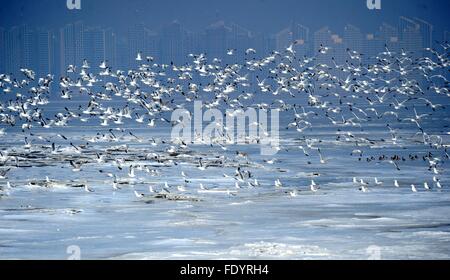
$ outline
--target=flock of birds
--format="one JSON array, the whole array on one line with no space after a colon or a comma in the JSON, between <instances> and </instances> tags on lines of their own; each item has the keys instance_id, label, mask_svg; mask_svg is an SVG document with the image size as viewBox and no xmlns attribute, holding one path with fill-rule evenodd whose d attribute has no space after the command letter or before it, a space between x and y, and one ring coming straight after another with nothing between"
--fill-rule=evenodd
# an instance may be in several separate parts
<instances>
[{"instance_id":1,"label":"flock of birds","mask_svg":"<svg viewBox=\"0 0 450 280\"><path fill-rule=\"evenodd\" d=\"M348 48L344 63L330 56L331 49L322 45L313 56L297 56L295 42L284 50L260 57L254 49L227 51L228 61L239 51L244 51L245 60L228 64L218 58L208 59L206 54L189 54L192 62L181 65L156 63L153 58L138 52L136 69L125 71L112 69L105 60L99 65L91 65L85 60L80 67L69 65L64 76L57 80L50 74L39 79L31 69L21 69L21 77L0 74L0 142L0 197L8 196L11 190L22 185L37 188L50 188L61 186L82 188L88 193L95 192L96 185L83 180L83 175L72 181L59 181L48 177L21 182L9 182L8 175L34 167L61 166L76 174L93 170L116 191L124 189L143 199L196 200L191 194L193 189L198 193L222 193L236 197L243 188L271 187L295 198L302 191L297 187L287 186L274 174L275 183L260 182L251 169L278 164L277 158L254 161L251 155L229 142L231 132L217 124L219 132L207 147L217 152L196 152L194 143L187 143L181 139L148 138L132 131L135 126L145 128L145 135L151 135L156 127L169 128L178 122L170 120L170 113L177 109L189 108L194 102L201 99L204 109L233 109L237 115L249 108L278 110L287 122L282 132L294 134L295 145L281 145L279 153L296 153L309 159L306 164L318 166L306 191L315 193L321 190L316 178L321 177L320 166L329 164L332 159L325 157L326 143L309 135L324 125L334 131L333 142L352 149L350 156L356 166L363 163L379 162L391 164L393 175L410 162L424 162L433 181L423 183L423 190L442 189L443 163L449 159L445 142L449 134L447 125L442 125L439 132L430 130L424 123L445 123L446 119L434 118L435 114L447 111L445 102L450 97L448 76L450 63L449 54L450 44L442 43L435 49L425 49L423 55L402 51L394 52L388 49L371 58ZM171 185L163 180L162 171L187 165L201 172L231 168L235 170L234 174L223 174L230 182L230 187L223 189L194 184L195 179L182 171L179 177L181 184ZM404 187L398 179L392 182L353 177L348 183L363 192L368 192L371 187L381 186ZM422 146L425 152L414 152L414 148L409 155L369 155L372 148L378 145L389 145L403 151L409 145ZM133 186L144 182L142 176L154 179L148 186L148 194L141 194ZM368 129L376 124L389 136L375 139ZM83 135L70 136L64 134L64 129L77 126ZM60 109L56 113L46 109L59 98ZM418 185L410 185L411 191L418 192L422 188ZM258 139L247 139L248 146L258 143ZM18 138L9 141L8 133Z\"/></svg>"}]
</instances>

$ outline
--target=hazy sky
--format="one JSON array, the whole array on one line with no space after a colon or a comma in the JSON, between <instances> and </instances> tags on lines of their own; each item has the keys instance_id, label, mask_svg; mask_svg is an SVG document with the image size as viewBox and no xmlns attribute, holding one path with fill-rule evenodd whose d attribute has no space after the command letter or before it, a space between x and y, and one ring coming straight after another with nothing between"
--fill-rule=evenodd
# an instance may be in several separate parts
<instances>
[{"instance_id":1,"label":"hazy sky","mask_svg":"<svg viewBox=\"0 0 450 280\"><path fill-rule=\"evenodd\" d=\"M450 9L450 0L382 0L382 11L367 10L366 0L219 0L165 0L161 1L149 0L82 0L82 11L68 10L66 6L66 0L0 0L0 26L5 27L26 23L34 26L59 27L67 23L82 20L88 25L107 27L112 27L120 31L135 23L144 23L152 29L157 30L163 25L177 19L185 28L195 31L202 30L208 25L219 19L236 23L253 31L273 34L289 25L292 19L309 27L314 31L327 24L333 31L340 32L345 24L349 23L360 27L363 31L370 32L375 31L381 22L397 25L399 15L422 18L436 25L436 29L440 34L444 30L450 30L450 21L448 17Z\"/></svg>"}]
</instances>

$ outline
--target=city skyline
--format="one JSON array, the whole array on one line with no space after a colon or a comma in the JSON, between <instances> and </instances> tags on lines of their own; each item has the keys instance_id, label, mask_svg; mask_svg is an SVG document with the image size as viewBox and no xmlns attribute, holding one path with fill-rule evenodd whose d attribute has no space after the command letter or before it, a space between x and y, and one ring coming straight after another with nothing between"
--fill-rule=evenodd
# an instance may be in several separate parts
<instances>
[{"instance_id":1,"label":"city skyline","mask_svg":"<svg viewBox=\"0 0 450 280\"><path fill-rule=\"evenodd\" d=\"M0 71L7 73L17 73L20 68L29 68L34 70L40 75L64 73L68 65L80 65L84 59L97 66L104 60L108 61L108 65L113 69L134 67L136 54L140 51L143 55L154 57L156 62L166 64L171 63L182 64L188 62L188 53L205 53L211 58L220 58L226 63L232 63L234 59L242 59L246 48L255 48L260 56L275 50L281 51L294 42L298 56L311 55L323 44L332 48L330 54L321 58L322 62L330 62L332 57L337 63L344 63L346 55L346 50L350 49L367 54L368 57L376 55L387 46L394 51L404 50L419 53L425 48L433 46L433 41L445 41L448 37L448 30L441 34L437 34L432 24L418 18L409 18L401 16L396 26L383 22L375 32L363 30L353 24L347 24L343 30L333 30L327 26L315 31L297 22L291 21L285 28L274 34L266 34L255 32L231 22L220 20L206 27L200 32L194 32L187 29L177 20L167 23L157 31L141 23L129 27L127 32L117 32L112 28L85 25L83 21L78 21L60 28L48 30L42 27L31 28L25 24L7 29L0 26ZM226 55L228 49L240 49L233 58Z\"/></svg>"}]
</instances>

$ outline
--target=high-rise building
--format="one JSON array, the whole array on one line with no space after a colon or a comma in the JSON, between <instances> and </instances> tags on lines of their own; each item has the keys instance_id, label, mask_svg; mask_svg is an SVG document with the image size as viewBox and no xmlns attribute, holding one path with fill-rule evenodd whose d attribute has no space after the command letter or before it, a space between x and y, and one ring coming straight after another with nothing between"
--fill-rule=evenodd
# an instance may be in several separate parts
<instances>
[{"instance_id":1,"label":"high-rise building","mask_svg":"<svg viewBox=\"0 0 450 280\"><path fill-rule=\"evenodd\" d=\"M128 59L127 65L122 65L125 67L135 67L137 64L135 59L138 53L142 53L143 56L152 56L155 58L160 58L159 48L159 39L157 35L142 24L138 24L128 29L128 39L125 46L123 44L127 52L126 56Z\"/></svg>"},{"instance_id":2,"label":"high-rise building","mask_svg":"<svg viewBox=\"0 0 450 280\"><path fill-rule=\"evenodd\" d=\"M148 31L146 27L142 24L138 24L129 28L128 33L128 40L126 48L128 52L126 55L128 62L123 66L127 67L125 68L134 67L136 64L135 60L137 53L141 53L145 51L146 45L146 41L145 39L147 35Z\"/></svg>"},{"instance_id":3,"label":"high-rise building","mask_svg":"<svg viewBox=\"0 0 450 280\"><path fill-rule=\"evenodd\" d=\"M384 51L385 42L381 35L375 34L366 34L366 35L363 41L363 46L362 46L365 57L364 58L366 62L374 62L377 55Z\"/></svg>"},{"instance_id":4,"label":"high-rise building","mask_svg":"<svg viewBox=\"0 0 450 280\"><path fill-rule=\"evenodd\" d=\"M127 69L129 66L130 61L129 54L130 56L129 45L129 41L125 38L121 37L117 37L117 63L116 67L119 69Z\"/></svg>"},{"instance_id":5,"label":"high-rise building","mask_svg":"<svg viewBox=\"0 0 450 280\"><path fill-rule=\"evenodd\" d=\"M383 48L386 47L391 51L396 53L400 51L400 39L399 35L398 28L395 27L386 23L384 23L380 26L379 31L380 35L380 39L384 45Z\"/></svg>"},{"instance_id":6,"label":"high-rise building","mask_svg":"<svg viewBox=\"0 0 450 280\"><path fill-rule=\"evenodd\" d=\"M332 34L328 26L327 26L320 29L314 33L314 46L313 53L314 55L318 54L319 50L321 47L325 47L329 48L333 47L335 43L334 40L338 38L332 38ZM330 51L326 54L322 54L318 56L318 62L321 63L329 63L333 55Z\"/></svg>"},{"instance_id":7,"label":"high-rise building","mask_svg":"<svg viewBox=\"0 0 450 280\"><path fill-rule=\"evenodd\" d=\"M105 60L105 33L103 29L97 27L93 28L88 28L84 30L83 35L83 48L84 52L83 59L85 59L93 66L98 66L101 62Z\"/></svg>"},{"instance_id":8,"label":"high-rise building","mask_svg":"<svg viewBox=\"0 0 450 280\"><path fill-rule=\"evenodd\" d=\"M5 40L6 32L4 28L0 28L0 73L4 73L6 69L5 67L6 65L6 47L5 49L6 44Z\"/></svg>"},{"instance_id":9,"label":"high-rise building","mask_svg":"<svg viewBox=\"0 0 450 280\"><path fill-rule=\"evenodd\" d=\"M314 33L314 51L315 53L319 50L321 46L329 47L332 43L332 37L331 39L332 34L328 26L327 26L320 29Z\"/></svg>"},{"instance_id":10,"label":"high-rise building","mask_svg":"<svg viewBox=\"0 0 450 280\"><path fill-rule=\"evenodd\" d=\"M295 42L295 49L297 56L303 56L309 54L310 50L309 45L310 47L309 36L309 28L297 23L292 23L291 26L284 29L277 33L275 37L276 43L276 49L279 51L283 51L293 43Z\"/></svg>"},{"instance_id":11,"label":"high-rise building","mask_svg":"<svg viewBox=\"0 0 450 280\"><path fill-rule=\"evenodd\" d=\"M254 36L253 42L257 47L258 45L260 50L263 55L267 55L277 49L276 42L276 37L274 36L269 35L261 33L259 33Z\"/></svg>"},{"instance_id":12,"label":"high-rise building","mask_svg":"<svg viewBox=\"0 0 450 280\"><path fill-rule=\"evenodd\" d=\"M160 51L161 61L164 63L168 63L172 62L178 64L185 60L184 58L183 43L183 31L181 25L178 21L174 21L171 23L163 27L161 32L160 41Z\"/></svg>"},{"instance_id":13,"label":"high-rise building","mask_svg":"<svg viewBox=\"0 0 450 280\"><path fill-rule=\"evenodd\" d=\"M22 25L21 27L20 25L20 31L21 41L23 49L22 48L23 56L22 67L26 68L31 69L35 68L36 64L34 52L35 50L35 34L33 30L31 29L26 25Z\"/></svg>"},{"instance_id":14,"label":"high-rise building","mask_svg":"<svg viewBox=\"0 0 450 280\"><path fill-rule=\"evenodd\" d=\"M297 24L293 23L291 28L292 32L293 40L296 42L295 49L297 56L304 56L310 54L310 32L309 28L300 24Z\"/></svg>"},{"instance_id":15,"label":"high-rise building","mask_svg":"<svg viewBox=\"0 0 450 280\"><path fill-rule=\"evenodd\" d=\"M347 47L345 46L343 38L341 37L337 34L333 34L332 33L331 38L332 43L330 47L328 58L332 57L332 58L336 64L341 65L343 64L349 59L347 51L346 52ZM337 77L341 78L345 78L347 75L341 71L336 70L334 73ZM324 63L326 63L330 66L332 66L332 61L328 59L328 60L324 61Z\"/></svg>"},{"instance_id":16,"label":"high-rise building","mask_svg":"<svg viewBox=\"0 0 450 280\"><path fill-rule=\"evenodd\" d=\"M226 27L224 21L219 21L207 27L206 32L206 49L209 59L218 58L222 59L225 57L227 48L229 44L227 41L227 34L231 31L229 27Z\"/></svg>"},{"instance_id":17,"label":"high-rise building","mask_svg":"<svg viewBox=\"0 0 450 280\"><path fill-rule=\"evenodd\" d=\"M54 75L59 75L61 72L61 49L60 32L56 32L52 31L50 33L50 42L51 48L50 46L51 51L50 64L50 73Z\"/></svg>"},{"instance_id":18,"label":"high-rise building","mask_svg":"<svg viewBox=\"0 0 450 280\"><path fill-rule=\"evenodd\" d=\"M280 31L275 35L276 45L276 50L278 51L282 51L286 49L293 41L293 38L291 30L289 27L286 28Z\"/></svg>"},{"instance_id":19,"label":"high-rise building","mask_svg":"<svg viewBox=\"0 0 450 280\"><path fill-rule=\"evenodd\" d=\"M183 40L184 50L185 56L186 56L192 53L198 53L204 50L204 34L187 31L185 35Z\"/></svg>"},{"instance_id":20,"label":"high-rise building","mask_svg":"<svg viewBox=\"0 0 450 280\"><path fill-rule=\"evenodd\" d=\"M60 30L60 54L61 52L60 61L60 68L63 73L66 71L68 65L81 65L84 58L83 37L84 26L82 22L75 22L77 23L67 25Z\"/></svg>"},{"instance_id":21,"label":"high-rise building","mask_svg":"<svg viewBox=\"0 0 450 280\"><path fill-rule=\"evenodd\" d=\"M118 68L117 53L117 36L115 32L111 29L108 29L104 30L104 48L105 54L104 59L108 61L108 65L112 68L114 69Z\"/></svg>"},{"instance_id":22,"label":"high-rise building","mask_svg":"<svg viewBox=\"0 0 450 280\"><path fill-rule=\"evenodd\" d=\"M145 42L145 53L147 56L151 56L154 58L159 58L159 60L161 56L160 47L160 36L155 32L148 30L147 35Z\"/></svg>"},{"instance_id":23,"label":"high-rise building","mask_svg":"<svg viewBox=\"0 0 450 280\"><path fill-rule=\"evenodd\" d=\"M423 20L418 18L414 18L414 21L419 25L421 37L422 37L422 46L424 49L427 48L432 48L433 44L433 25ZM426 52L425 49L424 52Z\"/></svg>"},{"instance_id":24,"label":"high-rise building","mask_svg":"<svg viewBox=\"0 0 450 280\"><path fill-rule=\"evenodd\" d=\"M20 26L16 26L5 32L4 39L4 51L5 55L4 59L5 63L5 72L13 73L14 74L18 74L21 68L29 68L31 69L34 65L32 52L34 51L33 46L33 32L25 25Z\"/></svg>"},{"instance_id":25,"label":"high-rise building","mask_svg":"<svg viewBox=\"0 0 450 280\"><path fill-rule=\"evenodd\" d=\"M405 17L400 17L399 26L399 32L401 40L400 42L400 46L402 50L407 52L411 52L412 56L416 58L421 57L424 53L424 49L423 45L424 41L422 35L421 25L415 21ZM410 74L409 78L418 81L425 79L417 72L412 73L414 74Z\"/></svg>"},{"instance_id":26,"label":"high-rise building","mask_svg":"<svg viewBox=\"0 0 450 280\"><path fill-rule=\"evenodd\" d=\"M343 35L344 43L345 47L351 50L359 52L362 52L362 46L363 36L360 29L353 25L349 24L345 26L344 31L344 37Z\"/></svg>"},{"instance_id":27,"label":"high-rise building","mask_svg":"<svg viewBox=\"0 0 450 280\"><path fill-rule=\"evenodd\" d=\"M402 49L406 51L413 52L415 56L422 54L423 48L423 42L420 25L415 21L405 17L400 17L399 21L399 25L400 45Z\"/></svg>"},{"instance_id":28,"label":"high-rise building","mask_svg":"<svg viewBox=\"0 0 450 280\"><path fill-rule=\"evenodd\" d=\"M253 40L252 34L249 30L234 23L231 23L228 28L229 28L229 32L227 32L227 44L226 48L232 48L238 50L234 56L229 56L223 57L223 59L227 58L228 62L232 63L238 61L243 61L245 58L245 51L249 48L256 48L257 53L261 53L261 50L257 48L259 47L254 45Z\"/></svg>"},{"instance_id":29,"label":"high-rise building","mask_svg":"<svg viewBox=\"0 0 450 280\"><path fill-rule=\"evenodd\" d=\"M34 51L30 51L34 61L34 67L33 68L38 76L41 77L52 73L52 54L53 56L52 47L52 38L51 34L48 30L42 29L37 29L35 33L34 40L35 40L33 45L35 46Z\"/></svg>"}]
</instances>

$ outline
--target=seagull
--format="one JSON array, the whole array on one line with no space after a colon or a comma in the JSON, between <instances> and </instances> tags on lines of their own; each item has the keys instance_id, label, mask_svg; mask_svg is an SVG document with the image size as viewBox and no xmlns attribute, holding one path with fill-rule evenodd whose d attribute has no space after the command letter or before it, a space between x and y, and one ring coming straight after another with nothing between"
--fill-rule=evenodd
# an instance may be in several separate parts
<instances>
[{"instance_id":1,"label":"seagull","mask_svg":"<svg viewBox=\"0 0 450 280\"><path fill-rule=\"evenodd\" d=\"M201 157L199 160L199 164L198 169L202 171L206 170L206 167L203 165Z\"/></svg>"},{"instance_id":2,"label":"seagull","mask_svg":"<svg viewBox=\"0 0 450 280\"><path fill-rule=\"evenodd\" d=\"M320 188L318 185L317 186L314 180L312 180L311 183L310 188L312 192L317 192Z\"/></svg>"},{"instance_id":3,"label":"seagull","mask_svg":"<svg viewBox=\"0 0 450 280\"><path fill-rule=\"evenodd\" d=\"M90 193L94 192L94 190L90 189L88 185L86 184L84 184L84 188L85 192Z\"/></svg>"},{"instance_id":4,"label":"seagull","mask_svg":"<svg viewBox=\"0 0 450 280\"><path fill-rule=\"evenodd\" d=\"M9 168L5 170L0 170L0 179L6 179L7 177L7 175L6 177L7 173L12 169L10 168Z\"/></svg>"},{"instance_id":5,"label":"seagull","mask_svg":"<svg viewBox=\"0 0 450 280\"><path fill-rule=\"evenodd\" d=\"M145 197L145 195L137 192L138 191L134 190L134 194L136 198L140 199Z\"/></svg>"},{"instance_id":6,"label":"seagull","mask_svg":"<svg viewBox=\"0 0 450 280\"><path fill-rule=\"evenodd\" d=\"M135 169L133 165L130 165L129 168L128 176L131 178L135 178L135 171L134 171Z\"/></svg>"},{"instance_id":7,"label":"seagull","mask_svg":"<svg viewBox=\"0 0 450 280\"><path fill-rule=\"evenodd\" d=\"M276 188L280 188L283 187L283 186L280 180L278 178L275 182L275 186Z\"/></svg>"},{"instance_id":8,"label":"seagull","mask_svg":"<svg viewBox=\"0 0 450 280\"><path fill-rule=\"evenodd\" d=\"M362 192L366 193L370 190L365 186L362 186L358 189Z\"/></svg>"},{"instance_id":9,"label":"seagull","mask_svg":"<svg viewBox=\"0 0 450 280\"><path fill-rule=\"evenodd\" d=\"M149 186L148 188L150 193L155 193L155 191L153 187L154 186Z\"/></svg>"},{"instance_id":10,"label":"seagull","mask_svg":"<svg viewBox=\"0 0 450 280\"><path fill-rule=\"evenodd\" d=\"M256 52L256 50L252 48L250 48L246 50L245 53L246 55L255 54Z\"/></svg>"},{"instance_id":11,"label":"seagull","mask_svg":"<svg viewBox=\"0 0 450 280\"><path fill-rule=\"evenodd\" d=\"M136 61L142 61L142 54L139 52L138 52L136 57Z\"/></svg>"},{"instance_id":12,"label":"seagull","mask_svg":"<svg viewBox=\"0 0 450 280\"><path fill-rule=\"evenodd\" d=\"M320 149L318 149L319 156L320 158L320 162L321 164L325 164L326 162L326 161L323 157Z\"/></svg>"},{"instance_id":13,"label":"seagull","mask_svg":"<svg viewBox=\"0 0 450 280\"><path fill-rule=\"evenodd\" d=\"M375 177L375 183L378 187L379 186L383 185L383 182L377 180L379 179Z\"/></svg>"},{"instance_id":14,"label":"seagull","mask_svg":"<svg viewBox=\"0 0 450 280\"><path fill-rule=\"evenodd\" d=\"M115 179L115 181L113 181L113 185L112 186L114 190L118 190L121 188L118 187L118 183Z\"/></svg>"},{"instance_id":15,"label":"seagull","mask_svg":"<svg viewBox=\"0 0 450 280\"><path fill-rule=\"evenodd\" d=\"M77 163L71 160L70 163L73 168L72 171L75 172L80 172L81 170L81 166L83 166L79 163Z\"/></svg>"},{"instance_id":16,"label":"seagull","mask_svg":"<svg viewBox=\"0 0 450 280\"><path fill-rule=\"evenodd\" d=\"M322 54L326 54L330 49L329 47L326 47L321 44L319 49L318 52Z\"/></svg>"},{"instance_id":17,"label":"seagull","mask_svg":"<svg viewBox=\"0 0 450 280\"><path fill-rule=\"evenodd\" d=\"M183 185L179 185L181 186L177 186L178 191L182 192L186 192L187 191L185 186Z\"/></svg>"},{"instance_id":18,"label":"seagull","mask_svg":"<svg viewBox=\"0 0 450 280\"><path fill-rule=\"evenodd\" d=\"M445 170L444 160L449 158L444 136L449 134L447 125L436 132L431 125L441 118L446 108L444 99L450 97L449 82L445 74L450 64L448 43L440 44L445 50L428 48L426 54L413 54L405 50L394 52L387 47L369 60L364 60L367 56L349 48L340 49L347 59L341 63L325 54L335 53L334 47L321 45L312 57L297 55L295 46L306 42L297 39L280 52L274 51L257 58L255 49L247 47L244 57L235 56L232 64L220 57L210 58L204 53L187 55L191 61L184 63L156 63L153 57L146 57L139 51L135 58L139 65L130 69L112 69L106 60L93 68L86 59L65 66L65 72L58 78L48 75L39 78L33 70L22 68L17 78L12 74L0 74L0 89L6 97L0 103L0 138L8 133L12 140L6 151L0 151L0 180L4 180L12 167L18 175L30 167L45 165L58 166L76 172L97 170L113 179L113 190L137 177L136 171L143 171L153 177L160 176L159 168L174 168L194 163L194 169L213 171L217 168L237 168L233 176L223 175L235 184L235 189L259 187L261 183L243 167L292 174L279 163L284 159L252 160L252 154L239 151L235 154L229 152L234 141L234 132L214 117L216 131L206 152L194 145L198 138L206 142L197 130L193 139L160 139L147 141L132 133L129 129L184 126L183 121L169 119L172 112L189 108L196 102L202 102L202 108L224 110L222 117L238 117L246 114L246 109L274 110L287 120L287 134L280 135L285 146L277 146L275 150L297 157L299 166L312 150L317 150L321 166L330 163L337 173L343 170L342 162L348 153L365 168L369 165L392 164L395 170L387 170L386 178L400 170L400 163L407 167L422 159L428 163L427 170L434 175L432 184L424 183L424 189L442 188L441 183L436 177ZM261 144L264 137L271 138L269 131L259 119L249 121L249 125L258 129L261 135L244 137L245 150L254 144ZM128 176L120 183L115 174L101 171L111 164L122 171L128 165ZM176 190L185 191L190 178L182 171L183 185L170 187L166 184L162 191ZM344 152L337 158L324 158L320 146ZM354 177L353 184L365 193L373 184ZM65 137L61 132L61 128L82 127L81 133ZM70 99L70 107L48 109L46 105ZM291 104L295 99L305 92L303 105ZM312 180L309 188L314 192L319 190L319 186ZM281 188L283 178L275 178L275 188ZM42 128L46 130L48 136L32 134ZM227 49L226 56L238 54L236 49ZM410 149L415 152L403 157L400 151ZM330 135L321 135L321 129L326 126ZM42 186L50 186L52 182L46 179ZM375 187L384 183L375 178ZM421 156L430 147L433 152ZM396 179L393 185L398 189L400 185ZM412 169L405 168L404 172L411 174ZM140 161L148 161L147 165L139 165ZM194 117L190 113L187 120L192 121ZM82 144L85 139L93 145ZM25 139L16 144L14 139ZM35 188L40 183L30 182ZM57 95L51 95L55 86ZM312 160L305 163L313 166ZM381 129L374 133L374 127ZM145 149L143 143L150 144ZM155 191L149 187L150 194Z\"/></svg>"}]
</instances>

